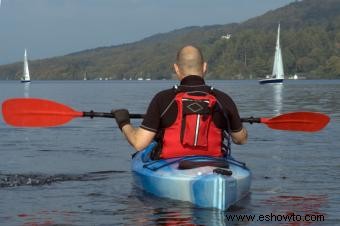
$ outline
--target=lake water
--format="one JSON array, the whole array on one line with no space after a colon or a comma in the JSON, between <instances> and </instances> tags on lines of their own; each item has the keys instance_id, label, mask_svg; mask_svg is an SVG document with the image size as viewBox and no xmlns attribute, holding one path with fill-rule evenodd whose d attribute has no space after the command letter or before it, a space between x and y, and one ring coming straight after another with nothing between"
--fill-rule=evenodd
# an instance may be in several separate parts
<instances>
[{"instance_id":1,"label":"lake water","mask_svg":"<svg viewBox=\"0 0 340 226\"><path fill-rule=\"evenodd\" d=\"M0 125L0 225L170 225L174 224L189 225L297 225L335 225L340 223L340 81L328 80L313 81L305 80L287 81L282 85L260 85L255 81L207 81L213 86L228 93L237 103L241 116L268 117L292 111L315 111L324 113L332 117L329 125L319 133L302 133L273 130L262 124L245 125L249 131L249 143L242 146L233 145L232 152L235 158L246 163L253 173L251 194L226 212L208 209L197 208L188 203L154 197L139 190L133 185L130 164L132 149L125 140L113 120L80 118L60 127L39 129L16 128L5 125L1 117ZM174 85L176 81L34 81L30 84L22 84L16 81L0 81L0 102L13 97L36 97L54 100L70 106L79 111L87 111L91 110L108 112L114 108L128 108L131 113L144 113L149 101L156 92ZM228 222L227 216L242 215L269 215L324 215L325 222L301 222L285 221L279 218L264 222L256 221L240 221ZM134 125L138 126L141 120L133 120Z\"/></svg>"}]
</instances>

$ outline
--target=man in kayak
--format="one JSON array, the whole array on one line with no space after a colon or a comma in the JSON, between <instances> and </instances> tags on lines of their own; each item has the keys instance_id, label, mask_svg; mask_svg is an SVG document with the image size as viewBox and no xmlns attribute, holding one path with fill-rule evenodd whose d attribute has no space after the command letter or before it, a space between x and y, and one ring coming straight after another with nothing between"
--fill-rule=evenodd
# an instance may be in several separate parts
<instances>
[{"instance_id":1,"label":"man in kayak","mask_svg":"<svg viewBox=\"0 0 340 226\"><path fill-rule=\"evenodd\" d=\"M207 70L207 64L204 60L201 51L196 47L189 45L182 48L178 51L174 69L181 85L162 91L156 94L149 105L147 112L140 127L136 128L131 125L128 110L122 109L112 111L119 127L131 145L138 151L144 150L156 137L159 145L156 152L156 158L168 158L192 155L206 155L219 157L226 153L223 143L225 136L232 139L235 144L245 144L247 141L247 131L242 125L238 111L234 102L228 95L205 84L204 77Z\"/></svg>"}]
</instances>

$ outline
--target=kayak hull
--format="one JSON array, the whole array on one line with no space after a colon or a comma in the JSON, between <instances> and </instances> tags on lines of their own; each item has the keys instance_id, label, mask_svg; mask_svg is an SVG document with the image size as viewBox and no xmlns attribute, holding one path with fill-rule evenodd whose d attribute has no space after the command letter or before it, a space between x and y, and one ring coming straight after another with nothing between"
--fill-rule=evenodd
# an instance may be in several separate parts
<instances>
[{"instance_id":1,"label":"kayak hull","mask_svg":"<svg viewBox=\"0 0 340 226\"><path fill-rule=\"evenodd\" d=\"M241 163L231 159L219 158L218 159L204 156L200 156L168 159L164 160L152 160L148 157L154 145L154 143L144 150L138 153L133 157L132 164L133 177L136 185L147 192L157 196L178 200L190 202L197 206L207 208L214 208L222 210L226 210L232 205L244 197L249 193L251 182L251 171ZM206 166L190 169L178 169L179 162L183 159L193 161L207 161L212 159L220 161L227 161L229 165L229 170L233 174L229 176L213 172L218 167L212 166Z\"/></svg>"}]
</instances>

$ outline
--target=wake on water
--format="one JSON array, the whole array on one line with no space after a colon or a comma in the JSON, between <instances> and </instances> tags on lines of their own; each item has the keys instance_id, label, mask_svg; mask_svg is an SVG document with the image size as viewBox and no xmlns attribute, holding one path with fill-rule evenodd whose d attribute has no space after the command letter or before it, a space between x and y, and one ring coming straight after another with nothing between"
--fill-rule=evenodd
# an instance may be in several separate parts
<instances>
[{"instance_id":1,"label":"wake on water","mask_svg":"<svg viewBox=\"0 0 340 226\"><path fill-rule=\"evenodd\" d=\"M36 186L49 185L53 183L59 182L72 181L87 181L104 180L110 177L111 174L126 173L126 171L99 171L95 172L91 172L83 174L57 174L53 175L39 174L0 174L0 187L6 187L29 186Z\"/></svg>"}]
</instances>

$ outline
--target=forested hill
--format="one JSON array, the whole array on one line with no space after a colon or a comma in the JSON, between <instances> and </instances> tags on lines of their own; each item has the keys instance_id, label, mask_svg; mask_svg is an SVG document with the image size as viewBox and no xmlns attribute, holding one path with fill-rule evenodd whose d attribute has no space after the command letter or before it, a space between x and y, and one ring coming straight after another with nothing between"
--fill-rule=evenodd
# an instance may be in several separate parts
<instances>
[{"instance_id":1,"label":"forested hill","mask_svg":"<svg viewBox=\"0 0 340 226\"><path fill-rule=\"evenodd\" d=\"M209 66L208 78L223 79L255 79L271 73L278 23L281 23L281 45L283 56L285 74L289 75L297 73L309 78L340 78L340 0L305 0L295 2L276 10L270 11L261 16L248 20L243 23L200 27L189 27L162 34L158 34L134 43L93 49L53 58L29 61L32 80L45 79L82 79L86 73L88 79L105 78L117 79L142 77L155 79L170 78L172 74L172 66L178 48L186 44L194 44L201 47ZM19 79L22 73L22 61L14 64L0 66L0 79Z\"/></svg>"}]
</instances>

